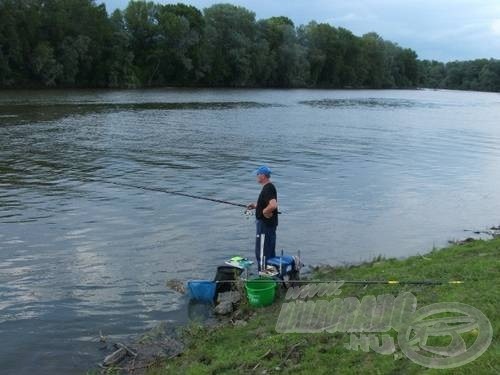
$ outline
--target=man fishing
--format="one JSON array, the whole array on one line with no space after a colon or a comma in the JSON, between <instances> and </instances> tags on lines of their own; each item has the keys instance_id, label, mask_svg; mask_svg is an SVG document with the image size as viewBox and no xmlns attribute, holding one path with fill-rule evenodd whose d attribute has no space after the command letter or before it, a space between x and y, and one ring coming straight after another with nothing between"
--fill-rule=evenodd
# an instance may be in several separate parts
<instances>
[{"instance_id":1,"label":"man fishing","mask_svg":"<svg viewBox=\"0 0 500 375\"><path fill-rule=\"evenodd\" d=\"M256 170L256 176L257 182L263 187L256 203L250 203L246 208L250 210L256 209L256 236L255 251L259 272L265 265L265 259L269 259L275 257L276 235L276 230L278 223L278 212L277 191L270 179L271 175L271 169L266 166L262 166Z\"/></svg>"}]
</instances>

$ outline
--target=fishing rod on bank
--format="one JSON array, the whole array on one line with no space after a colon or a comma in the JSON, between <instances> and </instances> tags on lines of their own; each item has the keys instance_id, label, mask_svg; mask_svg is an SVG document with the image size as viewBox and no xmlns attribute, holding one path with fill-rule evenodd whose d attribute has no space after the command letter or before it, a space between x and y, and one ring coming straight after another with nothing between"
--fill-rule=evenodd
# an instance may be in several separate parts
<instances>
[{"instance_id":1,"label":"fishing rod on bank","mask_svg":"<svg viewBox=\"0 0 500 375\"><path fill-rule=\"evenodd\" d=\"M335 283L339 284L368 285L453 285L464 284L465 280L446 280L442 281L438 280L411 280L407 281L403 280L272 280L278 283L301 284L331 284ZM215 283L237 283L245 280L223 280L215 281ZM261 280L252 280L252 282L268 282L268 280L263 279ZM476 280L466 280L469 281L478 281Z\"/></svg>"}]
</instances>

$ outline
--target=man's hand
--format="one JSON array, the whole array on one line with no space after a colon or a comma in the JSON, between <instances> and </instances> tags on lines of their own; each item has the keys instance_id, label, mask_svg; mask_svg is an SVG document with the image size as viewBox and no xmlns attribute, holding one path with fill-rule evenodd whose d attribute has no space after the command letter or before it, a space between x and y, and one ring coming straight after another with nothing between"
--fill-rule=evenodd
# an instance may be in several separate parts
<instances>
[{"instance_id":1,"label":"man's hand","mask_svg":"<svg viewBox=\"0 0 500 375\"><path fill-rule=\"evenodd\" d=\"M270 219L273 215L273 213L271 212L264 212L263 210L263 216L268 219Z\"/></svg>"},{"instance_id":2,"label":"man's hand","mask_svg":"<svg viewBox=\"0 0 500 375\"><path fill-rule=\"evenodd\" d=\"M255 203L251 203L247 205L247 210L252 210L256 208L256 204Z\"/></svg>"},{"instance_id":3,"label":"man's hand","mask_svg":"<svg viewBox=\"0 0 500 375\"><path fill-rule=\"evenodd\" d=\"M267 207L263 209L263 215L264 217L269 219L270 218L273 216L273 211L277 209L278 205L276 199L271 199L273 200L270 200L268 205Z\"/></svg>"}]
</instances>

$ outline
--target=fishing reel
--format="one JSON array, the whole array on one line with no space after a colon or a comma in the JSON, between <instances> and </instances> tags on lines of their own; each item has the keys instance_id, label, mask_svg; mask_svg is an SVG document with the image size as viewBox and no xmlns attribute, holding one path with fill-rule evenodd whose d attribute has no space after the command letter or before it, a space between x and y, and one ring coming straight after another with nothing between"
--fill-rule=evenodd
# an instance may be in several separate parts
<instances>
[{"instance_id":1,"label":"fishing reel","mask_svg":"<svg viewBox=\"0 0 500 375\"><path fill-rule=\"evenodd\" d=\"M253 215L254 217L254 210L251 210L247 208L247 209L244 210L244 214L247 220L251 218Z\"/></svg>"}]
</instances>

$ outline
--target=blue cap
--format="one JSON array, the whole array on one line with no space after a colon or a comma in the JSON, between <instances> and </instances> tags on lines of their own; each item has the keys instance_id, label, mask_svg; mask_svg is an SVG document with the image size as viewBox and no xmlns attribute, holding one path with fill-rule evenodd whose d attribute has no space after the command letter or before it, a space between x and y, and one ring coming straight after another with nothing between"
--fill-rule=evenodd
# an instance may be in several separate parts
<instances>
[{"instance_id":1,"label":"blue cap","mask_svg":"<svg viewBox=\"0 0 500 375\"><path fill-rule=\"evenodd\" d=\"M270 168L264 165L264 166L259 167L256 171L256 175L264 175L268 177L270 177L271 173L272 173Z\"/></svg>"}]
</instances>

